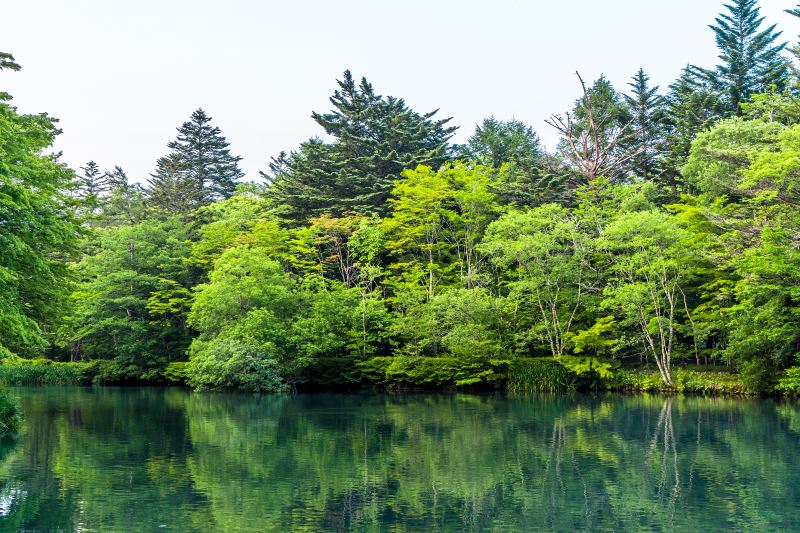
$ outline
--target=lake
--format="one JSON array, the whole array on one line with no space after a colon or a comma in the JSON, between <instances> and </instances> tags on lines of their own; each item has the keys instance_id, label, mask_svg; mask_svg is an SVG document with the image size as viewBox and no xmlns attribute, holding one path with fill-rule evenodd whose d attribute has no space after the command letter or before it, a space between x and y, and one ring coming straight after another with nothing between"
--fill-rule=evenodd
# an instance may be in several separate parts
<instances>
[{"instance_id":1,"label":"lake","mask_svg":"<svg viewBox=\"0 0 800 533\"><path fill-rule=\"evenodd\" d=\"M520 397L454 394L310 394L291 397L193 393L177 388L43 388L11 388L22 404L26 418L20 438L0 443L0 531L474 531L718 531L722 529L754 531L800 530L800 404L760 399L674 398L656 396L584 395Z\"/></svg>"}]
</instances>

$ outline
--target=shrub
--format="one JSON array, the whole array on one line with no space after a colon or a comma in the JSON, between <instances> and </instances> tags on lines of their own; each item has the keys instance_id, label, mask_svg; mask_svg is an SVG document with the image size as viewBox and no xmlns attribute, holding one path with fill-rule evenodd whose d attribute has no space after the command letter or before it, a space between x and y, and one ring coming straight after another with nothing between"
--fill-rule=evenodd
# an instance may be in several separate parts
<instances>
[{"instance_id":1,"label":"shrub","mask_svg":"<svg viewBox=\"0 0 800 533\"><path fill-rule=\"evenodd\" d=\"M14 433L18 430L22 420L22 415L20 405L11 395L4 391L0 391L0 434Z\"/></svg>"},{"instance_id":2,"label":"shrub","mask_svg":"<svg viewBox=\"0 0 800 533\"><path fill-rule=\"evenodd\" d=\"M487 385L501 380L510 361L479 358L434 357L414 356L397 356L395 357L375 357L359 364L364 380L373 384L391 388L414 387L439 387L446 386L465 387Z\"/></svg>"},{"instance_id":3,"label":"shrub","mask_svg":"<svg viewBox=\"0 0 800 533\"><path fill-rule=\"evenodd\" d=\"M163 373L163 376L167 381L175 383L187 383L190 376L190 363L185 361L181 362L172 362L168 364Z\"/></svg>"},{"instance_id":4,"label":"shrub","mask_svg":"<svg viewBox=\"0 0 800 533\"><path fill-rule=\"evenodd\" d=\"M776 390L788 395L795 396L800 395L800 366L794 366L796 367L789 368L779 380L775 388Z\"/></svg>"},{"instance_id":5,"label":"shrub","mask_svg":"<svg viewBox=\"0 0 800 533\"><path fill-rule=\"evenodd\" d=\"M189 368L189 383L194 389L203 390L236 389L251 392L284 392L288 386L280 378L277 361L264 348L229 339L216 339L207 343L197 343Z\"/></svg>"}]
</instances>

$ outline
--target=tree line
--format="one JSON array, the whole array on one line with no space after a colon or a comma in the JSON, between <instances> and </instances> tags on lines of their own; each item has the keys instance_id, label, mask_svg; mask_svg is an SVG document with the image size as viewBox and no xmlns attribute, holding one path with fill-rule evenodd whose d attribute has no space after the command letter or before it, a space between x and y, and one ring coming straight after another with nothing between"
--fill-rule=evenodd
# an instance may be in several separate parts
<instances>
[{"instance_id":1,"label":"tree line","mask_svg":"<svg viewBox=\"0 0 800 533\"><path fill-rule=\"evenodd\" d=\"M331 111L311 114L329 140L316 137L272 158L259 183L242 183L240 160L206 112L198 108L182 126L144 185L128 179L121 167L105 170L92 161L75 173L46 151L59 131L51 116L19 114L4 92L0 106L0 351L5 359L102 360L107 380L160 380L177 371L194 387L271 391L333 373L343 384L352 368L381 368L390 375L394 359L405 357L449 360L455 382L467 385L492 381L495 362L550 356L575 370L605 373L620 365L653 365L666 385L674 385L674 365L726 366L736 370L753 389L795 391L800 385L800 369L793 368L800 350L800 180L800 79L797 68L798 48L789 48L775 26L766 24L756 0L732 0L711 26L720 55L715 67L689 66L663 91L640 68L621 92L604 77L588 83L577 74L579 93L572 108L547 119L561 136L556 150L547 153L533 129L520 121L485 118L465 144L456 144L450 118L413 110L402 98L380 95L368 81L345 71L330 99ZM19 69L9 54L1 55L0 68Z\"/></svg>"}]
</instances>

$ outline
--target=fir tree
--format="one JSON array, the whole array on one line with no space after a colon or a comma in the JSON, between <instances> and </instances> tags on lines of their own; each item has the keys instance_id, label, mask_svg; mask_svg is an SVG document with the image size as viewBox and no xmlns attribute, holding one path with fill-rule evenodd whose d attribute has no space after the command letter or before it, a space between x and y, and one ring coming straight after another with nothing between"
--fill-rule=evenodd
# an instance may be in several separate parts
<instances>
[{"instance_id":1,"label":"fir tree","mask_svg":"<svg viewBox=\"0 0 800 533\"><path fill-rule=\"evenodd\" d=\"M147 204L161 214L167 216L176 214L185 215L198 206L201 192L197 187L197 183L184 164L182 159L177 153L158 158L156 170L148 181L147 193Z\"/></svg>"},{"instance_id":2,"label":"fir tree","mask_svg":"<svg viewBox=\"0 0 800 533\"><path fill-rule=\"evenodd\" d=\"M788 64L781 54L787 43L775 44L782 32L775 32L775 24L761 30L764 19L761 15L756 0L735 0L730 4L724 5L727 11L715 19L716 24L709 26L714 32L721 62L713 71L693 66L694 71L725 97L728 115L740 113L739 104L748 100L751 94L762 92L773 86L779 91L784 89L788 82L789 76Z\"/></svg>"},{"instance_id":3,"label":"fir tree","mask_svg":"<svg viewBox=\"0 0 800 533\"><path fill-rule=\"evenodd\" d=\"M497 170L492 188L505 204L534 205L558 200L563 190L563 181L547 171L549 163L538 136L531 127L518 120L502 121L490 117L483 120L465 145L457 147L457 156Z\"/></svg>"},{"instance_id":4,"label":"fir tree","mask_svg":"<svg viewBox=\"0 0 800 533\"><path fill-rule=\"evenodd\" d=\"M698 133L708 128L724 116L726 108L718 93L696 75L693 67L686 67L679 78L669 86L670 91L665 99L664 108L665 134L665 172L662 176L664 181L673 190L673 196L677 199L679 187L682 183L680 172L688 157L692 142Z\"/></svg>"},{"instance_id":5,"label":"fir tree","mask_svg":"<svg viewBox=\"0 0 800 533\"><path fill-rule=\"evenodd\" d=\"M189 179L194 183L195 191L194 197L199 204L207 204L216 200L230 197L235 191L238 179L244 176L238 165L240 157L231 155L228 143L219 128L211 125L211 118L200 108L191 114L191 120L184 123L178 130L179 134L176 140L169 143L168 147L174 151L170 157L180 161Z\"/></svg>"},{"instance_id":6,"label":"fir tree","mask_svg":"<svg viewBox=\"0 0 800 533\"><path fill-rule=\"evenodd\" d=\"M89 161L85 166L80 167L84 174L77 176L78 186L78 192L80 197L88 201L100 199L101 195L109 190L110 186L107 173L103 173L95 161Z\"/></svg>"},{"instance_id":7,"label":"fir tree","mask_svg":"<svg viewBox=\"0 0 800 533\"><path fill-rule=\"evenodd\" d=\"M798 44L791 48L790 47L790 51L796 60L800 60L800 44ZM785 12L796 17L800 18L800 4L798 4L798 7L794 9L786 9ZM796 67L792 66L791 67L796 79L798 76L798 72Z\"/></svg>"},{"instance_id":8,"label":"fir tree","mask_svg":"<svg viewBox=\"0 0 800 533\"><path fill-rule=\"evenodd\" d=\"M631 94L622 95L628 112L632 120L630 127L630 133L626 143L626 148L635 154L628 163L629 171L634 177L647 180L651 180L659 174L659 160L663 151L664 115L663 111L664 99L658 93L659 86L651 86L649 82L650 78L641 68L628 85L631 89Z\"/></svg>"},{"instance_id":9,"label":"fir tree","mask_svg":"<svg viewBox=\"0 0 800 533\"><path fill-rule=\"evenodd\" d=\"M105 176L108 184L109 190L113 190L119 188L123 188L129 186L129 182L126 174L124 170L119 166L115 166L113 170L105 172Z\"/></svg>"},{"instance_id":10,"label":"fir tree","mask_svg":"<svg viewBox=\"0 0 800 533\"><path fill-rule=\"evenodd\" d=\"M302 144L298 151L272 158L270 173L264 175L270 182L269 195L282 210L282 215L289 220L300 221L324 213L340 214L350 211L365 214L383 214L387 208L386 200L403 170L422 164L438 167L448 159L448 141L456 128L445 125L450 119L432 119L437 111L421 114L410 109L402 99L378 95L364 77L358 85L350 72L346 70L342 80L337 80L339 87L330 99L333 109L328 113L313 113L312 117L334 141L330 143L314 138Z\"/></svg>"}]
</instances>

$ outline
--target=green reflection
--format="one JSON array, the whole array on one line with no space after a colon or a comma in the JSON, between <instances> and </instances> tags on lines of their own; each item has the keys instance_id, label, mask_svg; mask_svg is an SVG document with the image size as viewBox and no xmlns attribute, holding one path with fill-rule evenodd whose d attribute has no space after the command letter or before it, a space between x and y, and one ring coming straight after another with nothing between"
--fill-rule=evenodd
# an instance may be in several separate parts
<instances>
[{"instance_id":1,"label":"green reflection","mask_svg":"<svg viewBox=\"0 0 800 533\"><path fill-rule=\"evenodd\" d=\"M458 531L578 530L635 531L726 529L761 531L800 530L798 468L800 413L796 404L762 400L605 396L566 396L514 397L466 395L354 395L254 396L239 394L194 394L178 389L114 389L47 388L18 390L27 419L18 442L0 445L0 529L111 531Z\"/></svg>"}]
</instances>

